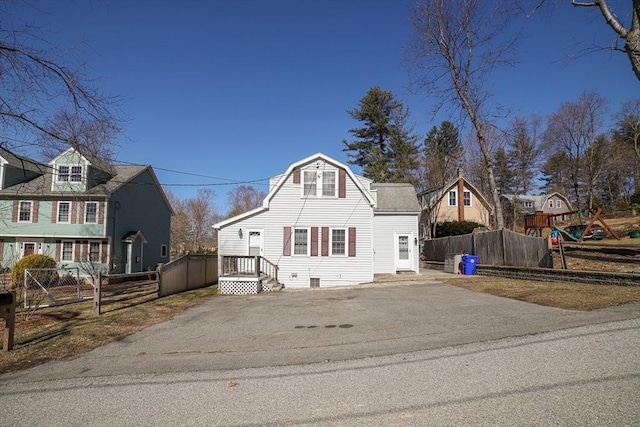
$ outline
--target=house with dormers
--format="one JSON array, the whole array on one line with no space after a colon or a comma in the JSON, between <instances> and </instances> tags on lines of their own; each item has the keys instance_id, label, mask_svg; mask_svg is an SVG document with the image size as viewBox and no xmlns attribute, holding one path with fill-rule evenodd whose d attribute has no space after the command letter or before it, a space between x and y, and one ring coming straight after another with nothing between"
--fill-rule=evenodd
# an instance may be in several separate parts
<instances>
[{"instance_id":1,"label":"house with dormers","mask_svg":"<svg viewBox=\"0 0 640 427\"><path fill-rule=\"evenodd\" d=\"M460 174L459 176L442 186L421 192L417 195L422 212L420 223L420 234L423 239L433 238L431 231L436 223L448 221L472 221L485 226L490 226L492 206L488 199L468 180Z\"/></svg>"},{"instance_id":2,"label":"house with dormers","mask_svg":"<svg viewBox=\"0 0 640 427\"><path fill-rule=\"evenodd\" d=\"M144 165L111 165L69 148L48 163L40 163L0 148L0 266L10 269L22 256L38 253L53 257L61 267L79 267L81 275L89 269L115 273L128 273L155 269L157 264L169 262L170 224L173 211L151 167Z\"/></svg>"},{"instance_id":3,"label":"house with dormers","mask_svg":"<svg viewBox=\"0 0 640 427\"><path fill-rule=\"evenodd\" d=\"M410 184L381 184L356 174L346 165L320 152L291 164L285 172L271 178L269 191L261 206L253 210L225 220L214 225L218 232L219 286L223 293L254 293L265 289L259 285L260 277L245 277L237 272L238 262L247 257L274 266L277 270L277 284L290 288L300 288L351 285L373 282L374 274L409 272L419 272L418 221L420 212L414 187ZM262 266L251 264L256 273L262 273Z\"/></svg>"}]
</instances>

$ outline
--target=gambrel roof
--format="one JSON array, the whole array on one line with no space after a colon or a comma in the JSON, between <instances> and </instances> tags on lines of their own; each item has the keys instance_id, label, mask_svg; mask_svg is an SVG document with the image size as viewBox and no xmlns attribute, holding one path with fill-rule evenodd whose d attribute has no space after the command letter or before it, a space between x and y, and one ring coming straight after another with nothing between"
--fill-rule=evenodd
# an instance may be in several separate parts
<instances>
[{"instance_id":1,"label":"gambrel roof","mask_svg":"<svg viewBox=\"0 0 640 427\"><path fill-rule=\"evenodd\" d=\"M316 162L325 162L345 171L347 175L357 187L368 204L373 208L375 213L414 213L419 214L420 210L417 200L415 189L411 184L404 183L400 184L393 184L373 183L369 180L356 174L346 165L322 153L317 153L291 164L284 173L276 176L271 179L270 191L265 198L261 207L227 219L215 224L214 228L218 229L268 210L271 201L295 170ZM376 194L371 194L374 189Z\"/></svg>"}]
</instances>

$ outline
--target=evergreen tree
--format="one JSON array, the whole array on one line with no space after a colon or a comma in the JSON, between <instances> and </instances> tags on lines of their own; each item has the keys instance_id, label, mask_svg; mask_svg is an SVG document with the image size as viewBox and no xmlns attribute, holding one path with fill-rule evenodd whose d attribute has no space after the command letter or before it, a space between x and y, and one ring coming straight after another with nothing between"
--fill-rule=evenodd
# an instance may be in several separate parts
<instances>
[{"instance_id":1,"label":"evergreen tree","mask_svg":"<svg viewBox=\"0 0 640 427\"><path fill-rule=\"evenodd\" d=\"M463 156L463 151L458 130L453 123L447 121L443 121L439 128L435 126L429 131L424 141L423 149L426 173L424 178L428 188L436 188L444 185L458 174L458 169L461 165L461 160Z\"/></svg>"},{"instance_id":2,"label":"evergreen tree","mask_svg":"<svg viewBox=\"0 0 640 427\"><path fill-rule=\"evenodd\" d=\"M364 176L376 182L414 182L417 163L417 149L415 149L416 141L412 128L407 125L409 110L389 91L383 90L377 86L373 86L359 102L357 108L348 111L352 118L363 123L362 127L350 129L349 132L355 137L354 141L343 140L343 150L349 157L348 163L361 167Z\"/></svg>"}]
</instances>

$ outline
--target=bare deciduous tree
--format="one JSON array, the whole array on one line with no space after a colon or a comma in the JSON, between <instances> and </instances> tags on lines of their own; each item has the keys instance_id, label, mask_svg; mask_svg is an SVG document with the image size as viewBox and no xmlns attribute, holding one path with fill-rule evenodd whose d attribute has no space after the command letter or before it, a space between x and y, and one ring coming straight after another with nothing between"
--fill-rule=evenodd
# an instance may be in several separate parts
<instances>
[{"instance_id":1,"label":"bare deciduous tree","mask_svg":"<svg viewBox=\"0 0 640 427\"><path fill-rule=\"evenodd\" d=\"M194 198L180 199L170 191L166 190L165 191L174 211L174 215L171 222L171 247L174 255L213 249L216 245L214 231L212 226L219 218L213 203L215 196L214 190L208 189L200 189Z\"/></svg>"},{"instance_id":2,"label":"bare deciduous tree","mask_svg":"<svg viewBox=\"0 0 640 427\"><path fill-rule=\"evenodd\" d=\"M629 58L632 69L639 81L640 79L640 0L631 0L631 21L629 27L625 27L618 17L619 15L613 12L608 4L607 0L600 0L586 1L572 0L572 5L580 7L598 7L607 24L611 27L616 34L618 38L625 41L624 48L619 48L617 42L612 48L616 50L624 51Z\"/></svg>"},{"instance_id":3,"label":"bare deciduous tree","mask_svg":"<svg viewBox=\"0 0 640 427\"><path fill-rule=\"evenodd\" d=\"M486 171L494 213L496 228L504 228L504 221L493 169L493 153L489 150L486 134L493 112L489 99L492 93L483 86L488 73L500 66L511 64L511 53L518 36L507 34L512 18L517 16L513 3L500 1L492 2L483 2L479 0L420 0L412 16L413 35L408 54L409 65L417 71L416 82L420 92L439 96L441 101L438 107L446 105L461 113L473 126Z\"/></svg>"},{"instance_id":4,"label":"bare deciduous tree","mask_svg":"<svg viewBox=\"0 0 640 427\"><path fill-rule=\"evenodd\" d=\"M564 102L559 109L549 117L543 137L549 144L556 144L558 150L566 155L567 162L565 167L568 171L578 209L583 205L582 190L586 195L586 206L591 208L593 204L594 183L600 173L602 164L599 160L598 154L602 148L597 139L602 132L603 120L607 112L607 102L597 91L589 91L581 94L576 102Z\"/></svg>"},{"instance_id":5,"label":"bare deciduous tree","mask_svg":"<svg viewBox=\"0 0 640 427\"><path fill-rule=\"evenodd\" d=\"M230 209L226 217L232 217L259 207L262 203L266 196L266 193L262 192L251 186L247 185L240 185L227 193Z\"/></svg>"},{"instance_id":6,"label":"bare deciduous tree","mask_svg":"<svg viewBox=\"0 0 640 427\"><path fill-rule=\"evenodd\" d=\"M75 126L71 128L60 124L60 116L56 117L56 111L65 111L68 117L74 117L78 123L89 124L94 127L93 133L99 132L111 136L121 121L117 114L120 101L119 97L105 96L96 85L96 81L86 75L84 65L74 54L73 50L61 51L46 42L47 38L41 29L32 26L15 24L9 11L13 3L3 3L0 7L0 140L13 149L27 151L39 142L48 148L52 140L63 142L87 154L87 147L82 147Z\"/></svg>"}]
</instances>

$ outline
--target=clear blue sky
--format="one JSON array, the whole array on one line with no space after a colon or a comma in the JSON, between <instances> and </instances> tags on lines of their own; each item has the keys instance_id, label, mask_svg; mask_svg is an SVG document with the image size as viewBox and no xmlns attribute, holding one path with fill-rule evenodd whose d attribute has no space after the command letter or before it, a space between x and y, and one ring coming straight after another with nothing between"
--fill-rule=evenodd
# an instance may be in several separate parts
<instances>
[{"instance_id":1,"label":"clear blue sky","mask_svg":"<svg viewBox=\"0 0 640 427\"><path fill-rule=\"evenodd\" d=\"M181 198L194 196L198 188L212 188L217 194L216 205L222 214L226 211L227 192L234 187L228 183L266 180L251 184L266 192L269 177L283 172L289 164L319 151L346 163L341 141L351 137L347 130L358 125L345 111L354 108L369 88L375 85L391 91L409 107L418 132L422 134L448 117L431 118L430 110L435 100L426 95L410 95L408 75L401 63L410 32L408 0L192 1L51 0L31 2L32 6L18 6L23 20L47 27L49 41L63 49L74 45L105 92L126 97L123 107L127 120L120 161L153 165L160 182ZM567 61L565 57L593 44L605 45L615 37L595 8L574 8L565 0L551 17L536 16L526 25L518 67L495 75L494 88L495 100L514 107L519 114L537 113L545 116L557 110L562 102L575 101L581 92L595 89L608 98L612 109L618 109L622 102L640 97L640 86L624 54L603 51ZM612 2L620 17L630 16L631 0ZM165 169L207 176L211 178L169 172Z\"/></svg>"}]
</instances>

